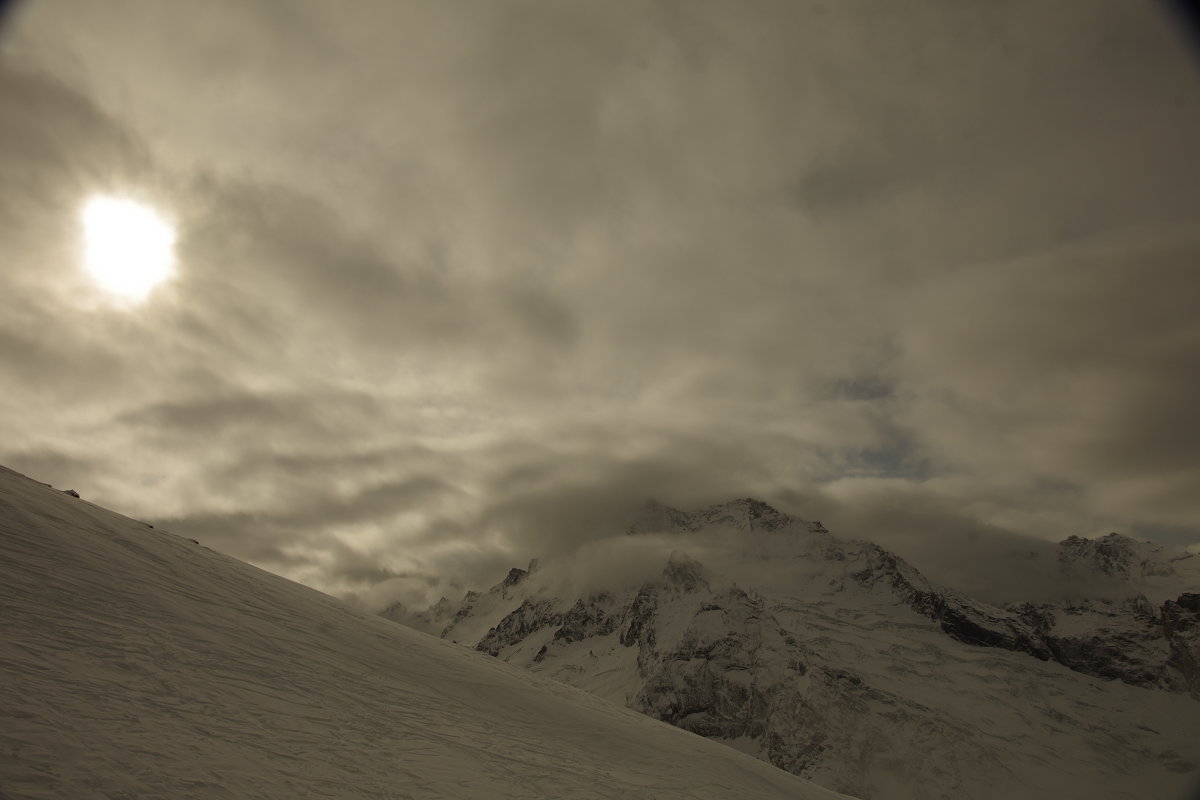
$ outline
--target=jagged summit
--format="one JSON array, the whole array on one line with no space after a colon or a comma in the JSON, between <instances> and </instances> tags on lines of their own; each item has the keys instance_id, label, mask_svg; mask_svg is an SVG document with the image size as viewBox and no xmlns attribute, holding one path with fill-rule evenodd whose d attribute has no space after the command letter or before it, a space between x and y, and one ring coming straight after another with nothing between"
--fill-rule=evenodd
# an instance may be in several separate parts
<instances>
[{"instance_id":1,"label":"jagged summit","mask_svg":"<svg viewBox=\"0 0 1200 800\"><path fill-rule=\"evenodd\" d=\"M815 533L828 533L820 521L807 521L793 517L758 499L745 497L690 511L683 511L650 499L638 513L625 532L631 535L650 533L684 533L719 527L750 531L778 531L792 526Z\"/></svg>"},{"instance_id":2,"label":"jagged summit","mask_svg":"<svg viewBox=\"0 0 1200 800\"><path fill-rule=\"evenodd\" d=\"M1113 532L1095 540L1073 535L1059 543L1059 564L1065 572L1094 571L1113 578L1164 577L1174 575L1175 570L1163 547L1155 543L1135 539Z\"/></svg>"},{"instance_id":3,"label":"jagged summit","mask_svg":"<svg viewBox=\"0 0 1200 800\"><path fill-rule=\"evenodd\" d=\"M513 567L502 581L497 587L493 587L493 591L502 588L514 586L522 581L529 574L528 570Z\"/></svg>"}]
</instances>

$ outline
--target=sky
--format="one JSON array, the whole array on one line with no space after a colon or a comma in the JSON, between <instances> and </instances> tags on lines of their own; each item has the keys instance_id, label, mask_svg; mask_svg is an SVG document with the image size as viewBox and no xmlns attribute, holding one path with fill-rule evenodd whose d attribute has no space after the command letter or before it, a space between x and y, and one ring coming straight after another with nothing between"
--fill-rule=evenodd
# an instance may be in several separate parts
<instances>
[{"instance_id":1,"label":"sky","mask_svg":"<svg viewBox=\"0 0 1200 800\"><path fill-rule=\"evenodd\" d=\"M1200 58L1163 6L1112 0L911 1L565 2L518 0L295 2L28 1L15 7L0 34L0 464L326 591L355 597L384 582L490 584L506 567L610 535L649 497L686 508L743 496L758 497L845 536L873 539L928 568L1111 529L1173 545L1200 545L1200 270ZM173 276L138 303L116 303L82 270L81 207L97 194L133 198L158 210L176 229Z\"/></svg>"}]
</instances>

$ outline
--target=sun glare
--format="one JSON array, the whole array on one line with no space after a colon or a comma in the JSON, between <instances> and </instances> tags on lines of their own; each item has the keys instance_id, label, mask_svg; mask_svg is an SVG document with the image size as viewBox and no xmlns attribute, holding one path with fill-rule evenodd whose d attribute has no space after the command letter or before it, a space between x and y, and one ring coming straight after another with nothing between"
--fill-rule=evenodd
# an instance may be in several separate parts
<instances>
[{"instance_id":1,"label":"sun glare","mask_svg":"<svg viewBox=\"0 0 1200 800\"><path fill-rule=\"evenodd\" d=\"M128 199L111 196L96 196L88 200L82 211L84 239L84 267L100 287L126 301L137 302L143 300L153 288L168 278L173 270L175 234L173 227L153 208Z\"/></svg>"}]
</instances>

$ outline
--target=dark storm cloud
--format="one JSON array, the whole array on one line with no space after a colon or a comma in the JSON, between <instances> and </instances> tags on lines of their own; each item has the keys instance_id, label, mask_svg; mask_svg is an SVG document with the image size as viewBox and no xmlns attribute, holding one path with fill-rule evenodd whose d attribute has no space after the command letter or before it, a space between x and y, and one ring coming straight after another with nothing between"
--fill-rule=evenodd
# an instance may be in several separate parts
<instances>
[{"instance_id":1,"label":"dark storm cloud","mask_svg":"<svg viewBox=\"0 0 1200 800\"><path fill-rule=\"evenodd\" d=\"M938 554L991 552L1026 534L1045 539L1121 527L1198 536L1193 312L1200 164L1190 155L1200 135L1200 77L1165 19L1126 2L819 4L358 3L352 11L322 3L204 3L182 16L157 2L46 2L20 13L0 64L0 217L7 261L0 277L0 432L5 463L326 589L358 592L377 579L432 593L446 580L482 582L504 567L605 537L648 497L684 506L758 494L838 530L893 541L961 580L985 585ZM140 308L111 310L79 274L76 213L83 196L128 190L171 211L179 228L178 276Z\"/></svg>"},{"instance_id":2,"label":"dark storm cloud","mask_svg":"<svg viewBox=\"0 0 1200 800\"><path fill-rule=\"evenodd\" d=\"M1199 444L1193 419L1200 388L1192 363L1200 336L1200 325L1187 308L1197 287L1194 266L1200 256L1200 241L1193 233L1157 231L1124 238L1091 240L1017 262L979 266L951 277L916 303L904 326L902 363L915 395L909 422L926 433L926 444L960 463L974 462L991 471L1016 470L1077 480L1094 488L1093 503L1105 507L1105 494L1130 490L1143 481L1166 489L1180 481L1200 489L1193 466ZM1161 521L1179 523L1196 512L1170 505L1142 509Z\"/></svg>"}]
</instances>

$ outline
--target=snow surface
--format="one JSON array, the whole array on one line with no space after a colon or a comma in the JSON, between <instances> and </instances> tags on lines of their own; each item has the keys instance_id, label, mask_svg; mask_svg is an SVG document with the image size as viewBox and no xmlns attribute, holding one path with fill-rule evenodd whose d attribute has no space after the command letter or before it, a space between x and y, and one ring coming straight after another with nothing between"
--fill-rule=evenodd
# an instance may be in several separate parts
<instances>
[{"instance_id":1,"label":"snow surface","mask_svg":"<svg viewBox=\"0 0 1200 800\"><path fill-rule=\"evenodd\" d=\"M0 798L47 798L435 798L843 798L736 751L547 679L351 608L324 595L0 468Z\"/></svg>"}]
</instances>

